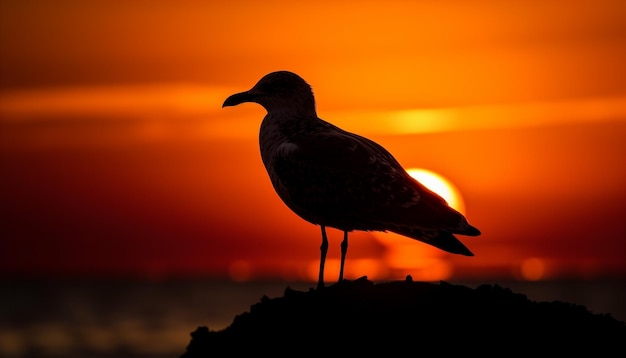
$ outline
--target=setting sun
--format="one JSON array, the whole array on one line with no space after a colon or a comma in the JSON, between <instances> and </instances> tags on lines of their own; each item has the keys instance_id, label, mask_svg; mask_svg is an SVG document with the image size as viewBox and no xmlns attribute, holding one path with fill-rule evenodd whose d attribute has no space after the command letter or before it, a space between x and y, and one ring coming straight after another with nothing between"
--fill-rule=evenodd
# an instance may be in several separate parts
<instances>
[{"instance_id":1,"label":"setting sun","mask_svg":"<svg viewBox=\"0 0 626 358\"><path fill-rule=\"evenodd\" d=\"M400 278L409 274L416 280L428 281L445 280L450 278L454 272L454 266L445 257L445 253L438 249L428 245L423 245L394 233L383 233L375 232L374 235L385 248L384 262L388 266L390 276ZM407 173L446 200L450 206L464 214L464 203L460 191L446 178L432 171L419 168L408 168Z\"/></svg>"},{"instance_id":2,"label":"setting sun","mask_svg":"<svg viewBox=\"0 0 626 358\"><path fill-rule=\"evenodd\" d=\"M448 180L442 176L429 170L416 168L411 168L407 170L410 175L431 190L438 194L446 200L451 207L462 213L465 211L464 204L460 191Z\"/></svg>"}]
</instances>

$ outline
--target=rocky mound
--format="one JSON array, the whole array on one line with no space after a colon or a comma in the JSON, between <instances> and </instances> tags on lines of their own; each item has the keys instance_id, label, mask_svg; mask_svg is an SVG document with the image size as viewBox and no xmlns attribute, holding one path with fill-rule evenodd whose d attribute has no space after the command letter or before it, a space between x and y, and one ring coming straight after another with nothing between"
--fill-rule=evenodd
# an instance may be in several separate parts
<instances>
[{"instance_id":1,"label":"rocky mound","mask_svg":"<svg viewBox=\"0 0 626 358\"><path fill-rule=\"evenodd\" d=\"M191 334L192 338L182 358L233 356L239 354L290 356L324 353L333 356L337 354L383 354L387 356L458 353L474 353L490 356L529 354L559 354L588 352L597 355L626 356L626 324L607 315L592 314L584 306L563 302L537 302L528 300L526 296L496 285L484 285L473 289L459 284L414 282L410 280L374 284L365 277L354 281L344 281L321 290L297 291L287 288L283 297L271 299L265 296L247 312L238 315L230 326L220 331L212 331L202 326Z\"/></svg>"}]
</instances>

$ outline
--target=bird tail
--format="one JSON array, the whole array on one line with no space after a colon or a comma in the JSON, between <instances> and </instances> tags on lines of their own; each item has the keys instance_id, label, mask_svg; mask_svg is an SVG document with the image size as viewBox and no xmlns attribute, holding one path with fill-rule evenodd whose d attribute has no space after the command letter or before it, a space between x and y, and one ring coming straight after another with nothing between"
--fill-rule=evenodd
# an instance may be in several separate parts
<instances>
[{"instance_id":1,"label":"bird tail","mask_svg":"<svg viewBox=\"0 0 626 358\"><path fill-rule=\"evenodd\" d=\"M451 253L469 256L474 256L474 254L460 241L450 232L441 230L436 230L428 231L416 229L400 229L396 230L388 230L398 234L412 238ZM480 234L477 228L471 227L473 230L470 229L466 235L470 235L475 236Z\"/></svg>"},{"instance_id":2,"label":"bird tail","mask_svg":"<svg viewBox=\"0 0 626 358\"><path fill-rule=\"evenodd\" d=\"M463 228L464 229L458 231L454 231L454 233L459 234L470 236L477 236L481 235L481 234L480 230L473 226L469 224L467 224L467 226Z\"/></svg>"}]
</instances>

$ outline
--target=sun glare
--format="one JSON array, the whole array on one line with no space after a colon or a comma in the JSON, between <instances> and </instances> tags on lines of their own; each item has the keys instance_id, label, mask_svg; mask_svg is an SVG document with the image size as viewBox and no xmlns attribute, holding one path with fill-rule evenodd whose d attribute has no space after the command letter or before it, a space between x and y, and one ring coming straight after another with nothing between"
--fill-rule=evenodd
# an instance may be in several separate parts
<instances>
[{"instance_id":1,"label":"sun glare","mask_svg":"<svg viewBox=\"0 0 626 358\"><path fill-rule=\"evenodd\" d=\"M450 206L460 212L464 213L464 203L459 190L448 180L440 175L425 169L412 168L407 170L410 176L411 176L420 182L428 188L438 194L446 200Z\"/></svg>"},{"instance_id":2,"label":"sun glare","mask_svg":"<svg viewBox=\"0 0 626 358\"><path fill-rule=\"evenodd\" d=\"M520 268L520 272L522 276L525 280L532 281L537 281L542 279L545 275L545 265L544 261L535 257L531 257L524 260L521 264Z\"/></svg>"},{"instance_id":3,"label":"sun glare","mask_svg":"<svg viewBox=\"0 0 626 358\"><path fill-rule=\"evenodd\" d=\"M375 237L386 247L385 263L394 279L402 278L410 274L415 280L426 281L448 280L453 273L454 267L444 256L444 252L434 247L413 241L393 233L382 233L374 232ZM459 190L448 180L442 176L426 169L410 168L407 173L446 200L450 206L459 211L464 213L464 204Z\"/></svg>"}]
</instances>

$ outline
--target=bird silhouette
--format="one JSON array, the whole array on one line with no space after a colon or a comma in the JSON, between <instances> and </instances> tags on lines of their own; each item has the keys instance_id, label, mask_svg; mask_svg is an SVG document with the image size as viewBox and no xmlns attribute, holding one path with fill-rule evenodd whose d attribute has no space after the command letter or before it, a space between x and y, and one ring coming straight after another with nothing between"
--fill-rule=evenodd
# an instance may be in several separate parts
<instances>
[{"instance_id":1,"label":"bird silhouette","mask_svg":"<svg viewBox=\"0 0 626 358\"><path fill-rule=\"evenodd\" d=\"M468 223L463 215L449 206L445 200L411 177L393 156L385 148L371 140L341 129L317 116L314 96L310 85L297 74L287 71L277 71L265 75L250 90L228 96L222 107L235 106L245 102L253 102L261 105L268 112L261 123L259 137L261 157L275 191L285 204L302 219L321 227L322 241L318 283L317 288L324 288L324 268L328 246L326 227L332 227L343 231L339 280L343 281L343 273L348 244L348 233L355 230L393 232L428 244L451 253L473 256L472 252L452 234L458 234L470 236L480 235L480 231Z\"/></svg>"}]
</instances>

